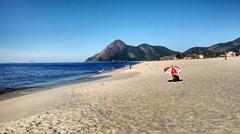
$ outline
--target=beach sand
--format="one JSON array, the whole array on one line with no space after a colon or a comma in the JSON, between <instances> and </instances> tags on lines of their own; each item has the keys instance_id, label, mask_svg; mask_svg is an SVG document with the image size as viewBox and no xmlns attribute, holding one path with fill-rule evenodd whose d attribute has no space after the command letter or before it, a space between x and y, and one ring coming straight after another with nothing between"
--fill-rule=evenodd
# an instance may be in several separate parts
<instances>
[{"instance_id":1,"label":"beach sand","mask_svg":"<svg viewBox=\"0 0 240 134\"><path fill-rule=\"evenodd\" d=\"M240 134L240 57L225 60L222 58L210 59L145 62L135 65L130 69L126 68L103 74L99 76L111 76L104 79L78 84L71 85L14 98L2 101L0 101L0 133L77 133L121 133L125 134L130 133L176 133L180 134L205 133L213 133L220 134L233 133ZM179 77L183 80L179 82L167 82L172 78L163 74L163 68L170 65L178 65L183 71Z\"/></svg>"}]
</instances>

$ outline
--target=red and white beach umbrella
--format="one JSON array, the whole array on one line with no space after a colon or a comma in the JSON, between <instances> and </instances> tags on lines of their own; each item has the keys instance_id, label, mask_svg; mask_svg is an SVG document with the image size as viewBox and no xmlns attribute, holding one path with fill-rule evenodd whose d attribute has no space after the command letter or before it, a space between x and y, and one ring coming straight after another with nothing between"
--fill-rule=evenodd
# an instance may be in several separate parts
<instances>
[{"instance_id":1,"label":"red and white beach umbrella","mask_svg":"<svg viewBox=\"0 0 240 134\"><path fill-rule=\"evenodd\" d=\"M179 67L171 65L171 66L164 68L164 72L171 75L176 75L180 73L182 71Z\"/></svg>"}]
</instances>

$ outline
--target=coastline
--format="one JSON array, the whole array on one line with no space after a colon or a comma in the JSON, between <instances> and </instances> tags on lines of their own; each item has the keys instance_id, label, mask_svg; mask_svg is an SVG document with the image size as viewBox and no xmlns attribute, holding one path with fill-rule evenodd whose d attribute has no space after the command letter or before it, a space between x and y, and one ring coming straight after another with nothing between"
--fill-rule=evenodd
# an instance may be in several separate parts
<instances>
[{"instance_id":1,"label":"coastline","mask_svg":"<svg viewBox=\"0 0 240 134\"><path fill-rule=\"evenodd\" d=\"M0 91L0 101L16 97L20 96L34 93L39 92L46 90L50 90L56 88L69 85L82 83L96 80L101 79L107 77L107 76L101 77L103 76L98 76L99 74L111 72L112 71L109 67L104 69L104 71L103 72L99 71L104 67L100 66L99 69L91 70L93 72L86 74L82 74L74 77L70 77L66 76L64 79L64 77L58 80L53 80L49 79L48 81L40 83L37 82L32 84L33 85L25 85L13 87L1 88ZM35 63L32 65L52 65L57 64L57 66L61 65L70 64L68 63ZM117 68L115 69L120 69L125 67L127 66L119 65L117 64L119 63L114 63L110 62L114 67L116 64ZM15 63L9 65L23 65L25 66L30 65L32 64L26 63ZM14 81L8 81L8 83L14 83ZM133 64L138 64L138 62L133 62ZM80 64L78 63L71 63L73 64ZM90 63L93 64L99 64L97 63ZM105 62L102 64L107 63L109 62ZM76 65L73 65L73 66L74 67ZM38 78L36 81L39 80ZM5 83L6 85L8 84L6 83ZM123 63L125 62L120 62ZM83 69L85 72L84 68Z\"/></svg>"},{"instance_id":2,"label":"coastline","mask_svg":"<svg viewBox=\"0 0 240 134\"><path fill-rule=\"evenodd\" d=\"M105 78L110 77L112 76L97 76L100 74L93 74L93 75L81 78L82 79L79 79L66 83L55 84L47 86L38 87L30 88L26 88L18 89L11 91L7 91L0 94L0 101L1 101L13 98L18 97L25 95L31 94L47 90L51 90L56 88L60 88L60 87L72 85L77 84L86 83L84 82L89 82Z\"/></svg>"},{"instance_id":3,"label":"coastline","mask_svg":"<svg viewBox=\"0 0 240 134\"><path fill-rule=\"evenodd\" d=\"M0 100L0 123L14 120L29 116L38 113L45 111L50 107L56 104L56 102L60 102L62 103L69 98L69 93L71 97L71 89L74 88L80 88L90 84L95 84L104 81L111 81L112 74L129 68L125 67L124 67L122 68L116 69L111 71L107 71L103 73L96 74L83 79L84 80L72 82L67 84L60 85L56 85L52 87L48 87L32 91L26 92L25 93L27 94L20 95L22 94L17 94L2 100ZM124 76L124 78L127 78L132 76ZM64 96L67 94L68 97ZM116 78L119 79L123 79L121 78Z\"/></svg>"},{"instance_id":4,"label":"coastline","mask_svg":"<svg viewBox=\"0 0 240 134\"><path fill-rule=\"evenodd\" d=\"M112 76L107 78L94 81L82 84L71 85L14 98L0 102L0 132L15 133L145 133L238 133L240 124L240 94L239 89L240 85L240 81L239 77L240 71L239 57L226 60L222 58L199 60L154 61L148 62L144 62L134 65L132 69L124 68L100 75L101 76ZM172 64L180 67L184 71L179 75L183 81L176 83L168 82L170 78L163 73L163 68Z\"/></svg>"}]
</instances>

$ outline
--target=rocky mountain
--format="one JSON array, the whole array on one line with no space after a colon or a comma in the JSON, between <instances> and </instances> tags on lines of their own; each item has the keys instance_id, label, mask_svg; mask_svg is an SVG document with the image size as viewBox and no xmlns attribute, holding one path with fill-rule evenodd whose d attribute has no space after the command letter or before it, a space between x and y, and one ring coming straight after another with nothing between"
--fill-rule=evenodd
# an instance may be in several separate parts
<instances>
[{"instance_id":1,"label":"rocky mountain","mask_svg":"<svg viewBox=\"0 0 240 134\"><path fill-rule=\"evenodd\" d=\"M182 53L183 55L200 54L208 55L208 57L212 57L214 55L218 55L223 54L227 51L233 51L239 53L240 49L240 38L239 38L235 39L235 40L223 43L219 43L211 46L209 47L194 47L189 49Z\"/></svg>"},{"instance_id":2,"label":"rocky mountain","mask_svg":"<svg viewBox=\"0 0 240 134\"><path fill-rule=\"evenodd\" d=\"M153 60L159 60L161 57L174 55L179 54L180 54L180 52L174 51L162 46L152 46L148 44L142 44L138 46L134 46L128 45L124 42L120 40L116 40L110 44L104 49L99 53L87 59L86 61L134 61Z\"/></svg>"},{"instance_id":3,"label":"rocky mountain","mask_svg":"<svg viewBox=\"0 0 240 134\"><path fill-rule=\"evenodd\" d=\"M235 39L235 40L223 43L219 43L211 46L209 47L194 47L189 49L182 53L175 51L169 49L163 46L154 46L147 44L141 44L138 46L134 46L128 45L124 42L120 40L116 40L110 44L104 49L99 53L87 59L86 61L140 61L149 60L147 61L154 60L158 60L173 56L174 55L179 55L179 57L183 57L189 55L203 54L207 57L211 57L218 56L225 53L227 51L233 51L239 53L240 51L240 38Z\"/></svg>"}]
</instances>

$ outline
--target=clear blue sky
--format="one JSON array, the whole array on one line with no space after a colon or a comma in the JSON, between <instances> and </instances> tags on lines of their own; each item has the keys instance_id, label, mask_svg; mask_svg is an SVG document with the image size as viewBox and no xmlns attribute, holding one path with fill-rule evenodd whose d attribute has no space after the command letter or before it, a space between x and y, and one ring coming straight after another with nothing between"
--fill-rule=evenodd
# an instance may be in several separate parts
<instances>
[{"instance_id":1,"label":"clear blue sky","mask_svg":"<svg viewBox=\"0 0 240 134\"><path fill-rule=\"evenodd\" d=\"M216 43L230 41L240 36L240 0L0 0L0 62L26 62L30 61L43 62L75 62L82 61L103 49L107 45L116 39L120 39L131 45L138 45L142 43L148 43L152 45L162 45L174 50L183 51L194 46L208 46Z\"/></svg>"}]
</instances>

